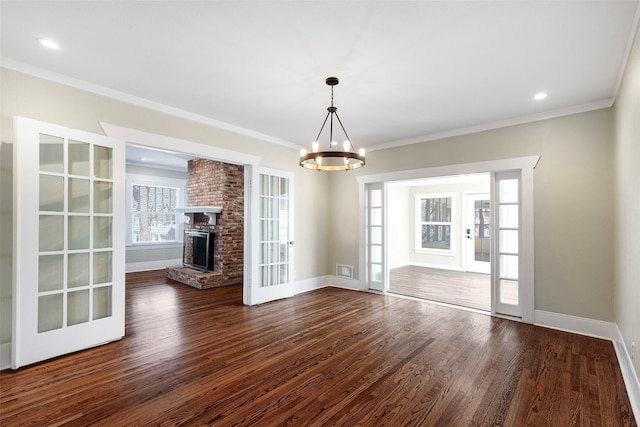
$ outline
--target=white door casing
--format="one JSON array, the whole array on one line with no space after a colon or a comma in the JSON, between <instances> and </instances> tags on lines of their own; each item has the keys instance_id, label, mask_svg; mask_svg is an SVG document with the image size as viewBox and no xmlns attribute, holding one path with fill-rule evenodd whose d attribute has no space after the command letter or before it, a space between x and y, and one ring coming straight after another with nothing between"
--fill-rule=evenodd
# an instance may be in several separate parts
<instances>
[{"instance_id":1,"label":"white door casing","mask_svg":"<svg viewBox=\"0 0 640 427\"><path fill-rule=\"evenodd\" d=\"M43 360L120 339L124 334L124 298L125 286L124 263L125 234L124 189L125 168L124 141L20 117L14 119L15 142L14 155L14 256L12 365L14 369Z\"/></svg>"}]
</instances>

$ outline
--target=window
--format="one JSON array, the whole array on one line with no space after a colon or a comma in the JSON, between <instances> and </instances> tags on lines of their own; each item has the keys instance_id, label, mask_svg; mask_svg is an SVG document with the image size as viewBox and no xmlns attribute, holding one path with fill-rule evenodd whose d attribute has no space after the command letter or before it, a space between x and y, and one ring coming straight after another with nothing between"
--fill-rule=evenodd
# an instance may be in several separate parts
<instances>
[{"instance_id":1,"label":"window","mask_svg":"<svg viewBox=\"0 0 640 427\"><path fill-rule=\"evenodd\" d=\"M170 241L176 241L176 219L174 210L177 205L178 188L133 184L132 191L132 243L145 242Z\"/></svg>"},{"instance_id":2,"label":"window","mask_svg":"<svg viewBox=\"0 0 640 427\"><path fill-rule=\"evenodd\" d=\"M176 179L128 175L127 184L128 201L127 212L127 244L176 243L182 241L182 228L181 223L182 215L176 215L175 208L184 205L183 198L185 181Z\"/></svg>"},{"instance_id":3,"label":"window","mask_svg":"<svg viewBox=\"0 0 640 427\"><path fill-rule=\"evenodd\" d=\"M450 195L443 194L439 195L416 195L416 250L452 251L452 207L453 199Z\"/></svg>"}]
</instances>

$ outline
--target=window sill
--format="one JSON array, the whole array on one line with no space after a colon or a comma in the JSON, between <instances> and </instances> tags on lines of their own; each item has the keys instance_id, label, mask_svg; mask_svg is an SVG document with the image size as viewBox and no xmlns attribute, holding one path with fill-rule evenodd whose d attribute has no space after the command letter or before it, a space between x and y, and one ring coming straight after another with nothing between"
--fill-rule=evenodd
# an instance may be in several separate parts
<instances>
[{"instance_id":1,"label":"window sill","mask_svg":"<svg viewBox=\"0 0 640 427\"><path fill-rule=\"evenodd\" d=\"M131 243L126 245L126 250L143 250L156 249L179 248L183 248L183 242L147 242L145 243Z\"/></svg>"},{"instance_id":2,"label":"window sill","mask_svg":"<svg viewBox=\"0 0 640 427\"><path fill-rule=\"evenodd\" d=\"M440 250L432 249L434 250L422 249L414 249L414 253L418 254L431 255L446 256L455 257L457 252L453 251L444 250Z\"/></svg>"}]
</instances>

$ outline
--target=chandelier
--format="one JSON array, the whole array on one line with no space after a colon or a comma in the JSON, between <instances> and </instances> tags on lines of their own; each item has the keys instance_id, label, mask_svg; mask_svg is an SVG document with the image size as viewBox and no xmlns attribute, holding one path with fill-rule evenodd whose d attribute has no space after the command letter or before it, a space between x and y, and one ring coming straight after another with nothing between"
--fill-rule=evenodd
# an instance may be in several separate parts
<instances>
[{"instance_id":1,"label":"chandelier","mask_svg":"<svg viewBox=\"0 0 640 427\"><path fill-rule=\"evenodd\" d=\"M328 77L325 83L331 87L331 106L327 108L327 114L309 153L303 149L300 154L300 166L309 169L323 171L345 171L359 168L365 165L365 151L362 147L356 154L355 149L351 143L346 131L337 113L337 108L333 104L333 87L339 83L338 77ZM342 144L342 150L337 149L338 143L333 139L334 119L334 115L346 139ZM329 121L329 151L319 151L320 147L319 140L327 121Z\"/></svg>"}]
</instances>

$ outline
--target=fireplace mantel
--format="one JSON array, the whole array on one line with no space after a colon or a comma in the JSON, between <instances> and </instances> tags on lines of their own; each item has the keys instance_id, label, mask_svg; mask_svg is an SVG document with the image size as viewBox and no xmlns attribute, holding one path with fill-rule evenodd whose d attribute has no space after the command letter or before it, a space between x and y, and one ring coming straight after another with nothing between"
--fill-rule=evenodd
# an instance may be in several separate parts
<instances>
[{"instance_id":1,"label":"fireplace mantel","mask_svg":"<svg viewBox=\"0 0 640 427\"><path fill-rule=\"evenodd\" d=\"M175 212L182 213L185 215L185 221L187 224L193 222L193 218L195 214L201 214L207 216L209 219L209 225L216 225L216 214L221 213L222 209L221 207L209 206L191 206L189 207L174 208Z\"/></svg>"}]
</instances>

